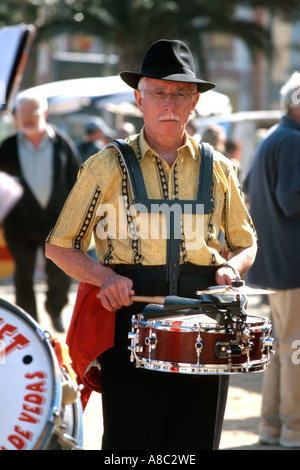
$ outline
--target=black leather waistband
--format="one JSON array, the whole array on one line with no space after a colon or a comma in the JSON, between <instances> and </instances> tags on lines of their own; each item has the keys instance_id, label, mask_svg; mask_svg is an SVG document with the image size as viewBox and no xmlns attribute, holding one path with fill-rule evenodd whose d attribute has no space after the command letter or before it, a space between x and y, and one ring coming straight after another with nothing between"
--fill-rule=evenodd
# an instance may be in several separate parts
<instances>
[{"instance_id":1,"label":"black leather waistband","mask_svg":"<svg viewBox=\"0 0 300 470\"><path fill-rule=\"evenodd\" d=\"M131 265L123 264L116 264L114 270L119 273L127 271L136 270L141 270L148 271L146 270L163 271L167 271L167 265L149 265L135 264ZM179 273L198 273L204 269L207 271L215 271L221 267L219 266L204 266L196 265L189 263L179 265Z\"/></svg>"}]
</instances>

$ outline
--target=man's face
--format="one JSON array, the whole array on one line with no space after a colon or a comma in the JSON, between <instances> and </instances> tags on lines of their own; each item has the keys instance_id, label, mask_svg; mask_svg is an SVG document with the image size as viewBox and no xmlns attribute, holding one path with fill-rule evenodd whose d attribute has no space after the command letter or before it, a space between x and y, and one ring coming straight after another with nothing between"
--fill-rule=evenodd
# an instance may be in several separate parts
<instances>
[{"instance_id":1,"label":"man's face","mask_svg":"<svg viewBox=\"0 0 300 470\"><path fill-rule=\"evenodd\" d=\"M148 135L159 137L177 137L183 135L184 130L190 116L194 110L198 101L200 94L197 90L195 84L159 80L143 77L139 83L139 90L135 90L135 95L138 106L143 115L146 133Z\"/></svg>"},{"instance_id":2,"label":"man's face","mask_svg":"<svg viewBox=\"0 0 300 470\"><path fill-rule=\"evenodd\" d=\"M21 131L26 135L30 137L40 133L45 130L46 124L46 120L47 112L39 109L36 103L26 102L28 103L22 103L19 108L16 112L16 120L18 128Z\"/></svg>"}]
</instances>

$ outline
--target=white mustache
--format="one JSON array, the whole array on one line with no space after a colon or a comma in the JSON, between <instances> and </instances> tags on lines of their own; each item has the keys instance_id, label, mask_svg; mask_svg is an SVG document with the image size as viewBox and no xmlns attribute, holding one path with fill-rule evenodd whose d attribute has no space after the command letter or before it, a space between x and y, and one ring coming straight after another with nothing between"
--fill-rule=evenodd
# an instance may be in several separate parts
<instances>
[{"instance_id":1,"label":"white mustache","mask_svg":"<svg viewBox=\"0 0 300 470\"><path fill-rule=\"evenodd\" d=\"M172 114L166 114L168 115L161 116L159 117L159 121L163 121L170 120L179 122L179 117Z\"/></svg>"}]
</instances>

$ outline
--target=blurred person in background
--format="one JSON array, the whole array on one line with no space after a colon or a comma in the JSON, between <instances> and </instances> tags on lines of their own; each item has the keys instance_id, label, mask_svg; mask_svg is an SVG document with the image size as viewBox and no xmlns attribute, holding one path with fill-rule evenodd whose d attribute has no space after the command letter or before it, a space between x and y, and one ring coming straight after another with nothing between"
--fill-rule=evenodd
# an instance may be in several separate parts
<instances>
[{"instance_id":1,"label":"blurred person in background","mask_svg":"<svg viewBox=\"0 0 300 470\"><path fill-rule=\"evenodd\" d=\"M95 118L88 121L85 125L83 138L79 140L76 144L78 150L81 156L83 162L92 155L103 149L104 145L103 138L102 126L102 122L99 118Z\"/></svg>"},{"instance_id":2,"label":"blurred person in background","mask_svg":"<svg viewBox=\"0 0 300 470\"><path fill-rule=\"evenodd\" d=\"M81 156L82 161L85 162L88 158L101 150L105 147L103 129L105 125L104 121L97 117L96 117L87 121L84 127L84 134L83 138L76 142L77 149Z\"/></svg>"},{"instance_id":3,"label":"blurred person in background","mask_svg":"<svg viewBox=\"0 0 300 470\"><path fill-rule=\"evenodd\" d=\"M272 127L258 146L254 155L253 163L247 176L243 190L249 196L250 212L258 234L258 248L256 260L247 275L247 281L254 286L271 289L275 291L269 298L275 343L274 348L276 354L272 356L270 366L264 374L262 417L259 430L261 442L267 444L278 444L288 448L300 448L300 376L297 349L300 338L300 277L299 272L300 250L300 154L300 73L295 72L281 90L281 98L284 114L279 123Z\"/></svg>"},{"instance_id":4,"label":"blurred person in background","mask_svg":"<svg viewBox=\"0 0 300 470\"><path fill-rule=\"evenodd\" d=\"M133 123L129 122L123 122L117 129L117 138L124 139L125 139L129 136L136 134L136 129Z\"/></svg>"},{"instance_id":5,"label":"blurred person in background","mask_svg":"<svg viewBox=\"0 0 300 470\"><path fill-rule=\"evenodd\" d=\"M200 142L201 138L201 136L197 129L196 123L193 118L190 118L186 126L186 130L189 135L195 140L198 142Z\"/></svg>"},{"instance_id":6,"label":"blurred person in background","mask_svg":"<svg viewBox=\"0 0 300 470\"><path fill-rule=\"evenodd\" d=\"M237 175L240 183L242 183L244 179L244 176L241 169L241 146L240 142L235 142L235 141L231 139L227 139L225 143L225 153L226 157L230 159L233 163L235 166L237 171Z\"/></svg>"},{"instance_id":7,"label":"blurred person in background","mask_svg":"<svg viewBox=\"0 0 300 470\"><path fill-rule=\"evenodd\" d=\"M77 148L81 156L83 162L87 160L91 156L95 154L104 148L106 144L112 140L116 135L114 131L104 122L104 120L98 117L96 117L88 120L85 125L84 137L76 143Z\"/></svg>"},{"instance_id":8,"label":"blurred person in background","mask_svg":"<svg viewBox=\"0 0 300 470\"><path fill-rule=\"evenodd\" d=\"M12 175L22 185L23 191L22 196L4 220L4 231L7 245L14 259L15 265L14 281L15 285L16 303L38 322L38 314L34 289L34 276L37 252L40 247L44 247L45 239L56 220L73 185L81 164L81 160L74 144L68 137L52 127L47 122L47 114L48 106L47 99L23 95L16 100L15 115L18 132L2 141L0 148L0 170ZM65 330L61 316L62 309L68 303L68 292L71 279L50 260L45 260L46 279L48 284L45 307L51 318L54 328L61 333Z\"/></svg>"},{"instance_id":9,"label":"blurred person in background","mask_svg":"<svg viewBox=\"0 0 300 470\"><path fill-rule=\"evenodd\" d=\"M108 143L110 143L113 139L117 138L117 134L116 131L109 126L103 121L102 131L103 135L102 139L105 147Z\"/></svg>"},{"instance_id":10,"label":"blurred person in background","mask_svg":"<svg viewBox=\"0 0 300 470\"><path fill-rule=\"evenodd\" d=\"M225 154L226 150L225 146L226 140L226 134L225 129L221 126L217 125L214 125L207 127L204 131L201 138L202 142L206 142L212 145L214 148L216 150L223 154Z\"/></svg>"}]
</instances>

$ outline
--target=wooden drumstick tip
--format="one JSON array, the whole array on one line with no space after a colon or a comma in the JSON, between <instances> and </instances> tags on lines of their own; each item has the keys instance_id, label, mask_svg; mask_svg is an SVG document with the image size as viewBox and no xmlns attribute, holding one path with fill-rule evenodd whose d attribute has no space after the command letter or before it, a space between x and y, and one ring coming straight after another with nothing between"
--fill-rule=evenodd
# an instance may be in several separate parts
<instances>
[{"instance_id":1,"label":"wooden drumstick tip","mask_svg":"<svg viewBox=\"0 0 300 470\"><path fill-rule=\"evenodd\" d=\"M164 304L165 300L165 297L161 296L140 296L136 295L138 296L132 296L131 299L134 302L153 303L160 304Z\"/></svg>"},{"instance_id":2,"label":"wooden drumstick tip","mask_svg":"<svg viewBox=\"0 0 300 470\"><path fill-rule=\"evenodd\" d=\"M165 297L161 296L131 296L130 299L134 302L149 303L164 304L165 300ZM100 291L96 296L96 297L100 299Z\"/></svg>"}]
</instances>

